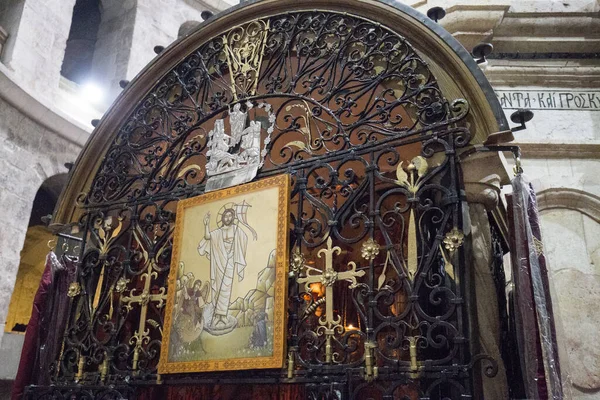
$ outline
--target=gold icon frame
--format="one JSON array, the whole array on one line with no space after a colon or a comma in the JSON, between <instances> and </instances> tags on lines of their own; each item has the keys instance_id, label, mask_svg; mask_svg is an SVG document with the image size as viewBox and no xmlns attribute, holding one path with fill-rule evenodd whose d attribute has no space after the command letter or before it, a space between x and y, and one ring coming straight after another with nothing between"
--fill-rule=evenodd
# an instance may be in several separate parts
<instances>
[{"instance_id":1,"label":"gold icon frame","mask_svg":"<svg viewBox=\"0 0 600 400\"><path fill-rule=\"evenodd\" d=\"M178 202L173 240L173 251L168 282L168 289L161 354L158 369L159 374L203 372L241 370L252 369L282 368L284 364L286 341L287 310L286 306L287 294L287 277L289 250L289 221L290 179L289 175L281 175L254 182L212 192ZM251 196L255 198L260 195L267 196L276 196L270 203L266 197L261 197L261 202L252 206L252 212L264 216L266 210L262 209L263 204L276 204L276 227L274 255L275 259L275 275L272 317L272 355L263 356L207 359L188 361L169 360L170 345L173 329L173 314L175 305L177 279L182 253L191 240L184 238L187 232L185 222L189 220L193 210L199 210L223 205L241 197ZM269 229L269 226L257 226L258 236L262 230ZM197 226L202 225L202 221L193 221ZM227 343L225 334L223 343ZM247 241L250 245L252 239Z\"/></svg>"}]
</instances>

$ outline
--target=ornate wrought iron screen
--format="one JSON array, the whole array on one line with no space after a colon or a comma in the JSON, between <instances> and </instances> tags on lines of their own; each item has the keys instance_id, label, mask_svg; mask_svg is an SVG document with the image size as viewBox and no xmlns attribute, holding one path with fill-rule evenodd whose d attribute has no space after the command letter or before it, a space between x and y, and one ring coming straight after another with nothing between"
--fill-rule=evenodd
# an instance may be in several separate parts
<instances>
[{"instance_id":1,"label":"ornate wrought iron screen","mask_svg":"<svg viewBox=\"0 0 600 400\"><path fill-rule=\"evenodd\" d=\"M128 386L156 379L166 290L177 201L203 193L207 179L209 132L237 104L261 125L261 143L264 160L256 179L283 173L292 175L289 299L288 364L283 370L239 374L231 373L161 377L166 382L211 382L223 377L307 384L312 398L470 398L473 361L469 351L461 225L460 175L455 150L468 144L470 136L467 126L468 104L463 100L446 100L428 66L406 40L380 24L351 15L314 11L278 15L237 26L205 42L158 82L121 127L98 172L89 193L82 194L79 205L86 211L79 222L84 238L78 284L71 287L72 307L62 353L53 368L57 385L67 388L75 384ZM106 395L118 398L119 390L112 388Z\"/></svg>"}]
</instances>

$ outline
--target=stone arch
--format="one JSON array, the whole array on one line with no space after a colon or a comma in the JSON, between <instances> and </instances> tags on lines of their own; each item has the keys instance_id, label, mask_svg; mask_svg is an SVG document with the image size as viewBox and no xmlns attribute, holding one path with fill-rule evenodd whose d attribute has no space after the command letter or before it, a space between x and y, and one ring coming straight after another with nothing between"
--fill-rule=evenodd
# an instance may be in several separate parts
<instances>
[{"instance_id":1,"label":"stone arch","mask_svg":"<svg viewBox=\"0 0 600 400\"><path fill-rule=\"evenodd\" d=\"M560 187L545 189L537 193L538 208L540 212L553 209L567 209L576 210L589 217L600 224L600 197L594 195L585 191L577 189Z\"/></svg>"},{"instance_id":2,"label":"stone arch","mask_svg":"<svg viewBox=\"0 0 600 400\"><path fill-rule=\"evenodd\" d=\"M30 227L45 224L44 219L43 218L52 214L62 191L66 186L68 179L68 174L64 173L59 173L48 178L43 182L38 190L34 199L31 215L28 226Z\"/></svg>"},{"instance_id":3,"label":"stone arch","mask_svg":"<svg viewBox=\"0 0 600 400\"><path fill-rule=\"evenodd\" d=\"M61 173L46 179L37 191L33 204L26 234L20 257L20 261L8 311L5 328L6 332L24 332L30 315L35 293L44 268L45 257L50 249L49 241L53 239L52 233L46 228L44 220L53 212L61 192L65 187L68 177L67 173Z\"/></svg>"}]
</instances>

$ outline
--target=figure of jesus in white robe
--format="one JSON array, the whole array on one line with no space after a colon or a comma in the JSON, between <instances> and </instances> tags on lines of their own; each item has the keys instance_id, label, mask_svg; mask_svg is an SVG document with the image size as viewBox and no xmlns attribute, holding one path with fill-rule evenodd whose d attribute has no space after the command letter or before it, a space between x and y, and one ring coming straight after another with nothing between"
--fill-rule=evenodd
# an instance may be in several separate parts
<instances>
[{"instance_id":1,"label":"figure of jesus in white robe","mask_svg":"<svg viewBox=\"0 0 600 400\"><path fill-rule=\"evenodd\" d=\"M234 275L237 271L239 281L243 281L246 262L245 258L248 239L246 233L234 222L235 210L229 209L222 213L222 226L210 232L208 225L210 214L205 217L205 238L199 242L198 251L201 256L206 256L210 261L211 302L214 308L213 321L205 321L208 325L216 327L220 325L226 326Z\"/></svg>"}]
</instances>

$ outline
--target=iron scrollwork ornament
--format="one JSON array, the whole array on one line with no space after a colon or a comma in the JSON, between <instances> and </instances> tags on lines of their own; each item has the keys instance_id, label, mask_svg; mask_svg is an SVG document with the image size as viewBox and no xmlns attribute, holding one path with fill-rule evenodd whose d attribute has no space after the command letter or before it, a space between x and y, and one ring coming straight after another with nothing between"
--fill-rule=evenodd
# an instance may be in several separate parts
<instances>
[{"instance_id":1,"label":"iron scrollwork ornament","mask_svg":"<svg viewBox=\"0 0 600 400\"><path fill-rule=\"evenodd\" d=\"M121 125L88 191L78 199L84 214L78 223L84 238L80 272L81 294L75 296L55 381L62 385L103 381L113 385L158 379L156 369L161 345L164 304L178 201L218 187L288 172L292 179L290 229L292 233L289 298L288 366L268 379L294 379L300 376L307 385L308 397L330 396L354 398L373 396L436 398L471 397L468 372L472 366L465 332L464 281L455 278L464 272L459 257L444 252L460 251L461 235L453 233L444 241L445 234L461 224L457 148L468 145L471 136L467 127L468 103L463 99L447 100L428 66L407 40L384 26L358 16L324 11L304 11L275 15L235 27L204 42L157 82ZM221 373L217 376L242 381L245 375ZM326 258L320 269L315 266L319 255ZM321 382L327 375L333 382Z\"/></svg>"}]
</instances>

